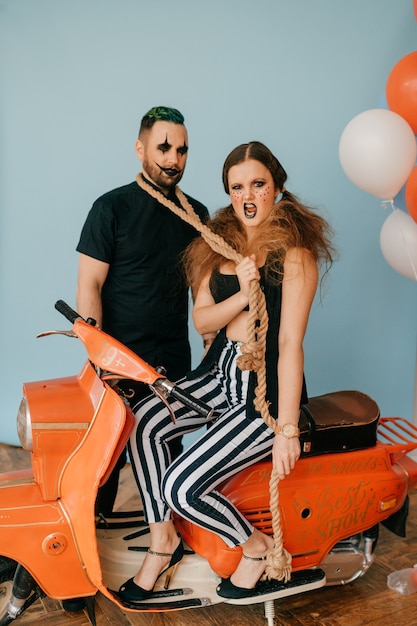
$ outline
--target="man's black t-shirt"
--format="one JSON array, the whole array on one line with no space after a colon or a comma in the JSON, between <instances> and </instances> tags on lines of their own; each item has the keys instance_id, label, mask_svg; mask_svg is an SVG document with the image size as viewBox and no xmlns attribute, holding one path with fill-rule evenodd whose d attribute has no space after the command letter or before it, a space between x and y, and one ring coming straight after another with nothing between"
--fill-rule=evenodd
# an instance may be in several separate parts
<instances>
[{"instance_id":1,"label":"man's black t-shirt","mask_svg":"<svg viewBox=\"0 0 417 626\"><path fill-rule=\"evenodd\" d=\"M96 200L89 213L81 233L77 251L109 264L109 271L102 290L103 319L102 324L104 330L125 344L153 366L162 365L166 368L168 377L175 380L183 376L191 367L190 347L188 341L188 291L180 266L180 256L188 244L198 235L197 231L144 191L135 181L125 186L112 190ZM204 223L208 218L208 211L201 203L187 196L195 211ZM167 197L180 206L173 192Z\"/></svg>"}]
</instances>

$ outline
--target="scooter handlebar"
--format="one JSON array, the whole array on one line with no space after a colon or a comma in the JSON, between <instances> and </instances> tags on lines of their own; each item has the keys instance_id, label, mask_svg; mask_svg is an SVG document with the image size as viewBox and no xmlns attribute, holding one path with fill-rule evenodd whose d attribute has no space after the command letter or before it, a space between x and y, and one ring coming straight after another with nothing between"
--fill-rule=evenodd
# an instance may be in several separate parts
<instances>
[{"instance_id":1,"label":"scooter handlebar","mask_svg":"<svg viewBox=\"0 0 417 626\"><path fill-rule=\"evenodd\" d=\"M177 385L166 378L161 378L154 383L153 388L156 393L165 401L169 396L180 401L184 405L195 410L200 414L208 419L212 417L214 410L212 407L195 397L188 392L176 386Z\"/></svg>"},{"instance_id":2,"label":"scooter handlebar","mask_svg":"<svg viewBox=\"0 0 417 626\"><path fill-rule=\"evenodd\" d=\"M196 398L191 395L187 392L179 388L174 386L171 392L172 396L180 401L185 405L195 410L200 414L209 419L212 417L214 410L213 408Z\"/></svg>"},{"instance_id":3,"label":"scooter handlebar","mask_svg":"<svg viewBox=\"0 0 417 626\"><path fill-rule=\"evenodd\" d=\"M80 319L84 319L66 303L62 300L58 300L55 304L55 309L59 312L70 322L74 324L75 320Z\"/></svg>"},{"instance_id":4,"label":"scooter handlebar","mask_svg":"<svg viewBox=\"0 0 417 626\"><path fill-rule=\"evenodd\" d=\"M195 410L202 415L210 419L213 413L213 408L193 396L187 392L178 388L166 378L160 378L155 380L159 373L134 354L135 359L135 363L139 360L142 365L140 372L143 374L142 378L134 378L148 384L163 387L167 392L187 406ZM76 320L82 320L84 319L63 300L58 300L55 304L55 309L59 312L70 322L74 324Z\"/></svg>"}]
</instances>

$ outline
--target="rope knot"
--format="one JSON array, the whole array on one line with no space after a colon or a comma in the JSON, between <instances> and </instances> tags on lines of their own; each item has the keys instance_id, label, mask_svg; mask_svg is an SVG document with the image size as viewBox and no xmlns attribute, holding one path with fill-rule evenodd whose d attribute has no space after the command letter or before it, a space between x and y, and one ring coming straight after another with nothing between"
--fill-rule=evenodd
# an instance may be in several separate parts
<instances>
[{"instance_id":1,"label":"rope knot","mask_svg":"<svg viewBox=\"0 0 417 626\"><path fill-rule=\"evenodd\" d=\"M237 364L240 370L244 371L248 370L253 371L255 371L255 361L252 356L252 354L241 354L237 359Z\"/></svg>"},{"instance_id":2,"label":"rope knot","mask_svg":"<svg viewBox=\"0 0 417 626\"><path fill-rule=\"evenodd\" d=\"M289 581L291 577L291 569L292 557L284 547L281 551L275 552L275 550L270 553L267 558L267 564L263 579L266 580L270 579L283 580L285 583Z\"/></svg>"},{"instance_id":3,"label":"rope knot","mask_svg":"<svg viewBox=\"0 0 417 626\"><path fill-rule=\"evenodd\" d=\"M264 352L262 348L257 342L256 338L251 339L253 340L247 342L242 345L241 350L241 354L237 360L238 367L242 370L251 370L257 372L261 369L264 361Z\"/></svg>"}]
</instances>

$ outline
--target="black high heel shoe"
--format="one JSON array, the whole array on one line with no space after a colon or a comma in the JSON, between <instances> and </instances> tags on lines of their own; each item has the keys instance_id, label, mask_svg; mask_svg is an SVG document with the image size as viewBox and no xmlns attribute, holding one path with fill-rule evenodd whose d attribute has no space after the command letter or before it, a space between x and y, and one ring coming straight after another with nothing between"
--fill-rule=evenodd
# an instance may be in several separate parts
<instances>
[{"instance_id":1,"label":"black high heel shoe","mask_svg":"<svg viewBox=\"0 0 417 626\"><path fill-rule=\"evenodd\" d=\"M221 583L218 585L216 590L218 595L225 599L227 602L232 603L236 602L245 604L244 600L247 599L258 597L262 595L268 594L268 582L266 585L259 580L253 588L238 587L232 583L230 577L226 579L222 579ZM264 561L267 559L267 555L260 557L250 557L244 554L242 558L253 561Z\"/></svg>"},{"instance_id":2,"label":"black high heel shoe","mask_svg":"<svg viewBox=\"0 0 417 626\"><path fill-rule=\"evenodd\" d=\"M135 583L134 582L133 577L121 585L121 586L117 592L111 592L123 603L127 605L134 605L150 598L154 592L153 589L149 590L144 589ZM172 579L178 564L184 556L184 550L182 540L180 539L179 545L173 553L164 553L158 552L148 549L149 555L164 557L171 557L169 564L158 576L157 581L166 572L164 587L167 590Z\"/></svg>"}]
</instances>

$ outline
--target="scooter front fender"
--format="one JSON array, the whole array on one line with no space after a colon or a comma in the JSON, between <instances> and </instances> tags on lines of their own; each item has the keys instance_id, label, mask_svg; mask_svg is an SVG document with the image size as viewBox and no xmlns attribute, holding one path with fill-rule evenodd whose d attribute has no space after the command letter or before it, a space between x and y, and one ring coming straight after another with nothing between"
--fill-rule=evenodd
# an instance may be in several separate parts
<instances>
[{"instance_id":1,"label":"scooter front fender","mask_svg":"<svg viewBox=\"0 0 417 626\"><path fill-rule=\"evenodd\" d=\"M45 502L39 487L34 481L31 470L19 470L19 471L0 474L0 554L16 561L25 567L47 595L57 598L73 597L96 594L96 586L92 583L82 562L72 528L67 515L61 504L60 500Z\"/></svg>"},{"instance_id":2,"label":"scooter front fender","mask_svg":"<svg viewBox=\"0 0 417 626\"><path fill-rule=\"evenodd\" d=\"M120 396L97 376L93 367L88 363L77 377L24 384L33 437L32 469L0 475L0 553L20 563L31 575L48 596L58 599L94 595L103 584L95 531L94 507L98 488L122 437L126 437L127 406Z\"/></svg>"}]
</instances>

